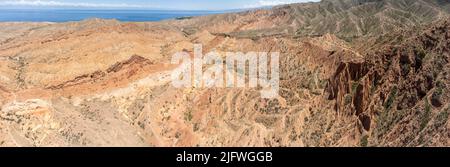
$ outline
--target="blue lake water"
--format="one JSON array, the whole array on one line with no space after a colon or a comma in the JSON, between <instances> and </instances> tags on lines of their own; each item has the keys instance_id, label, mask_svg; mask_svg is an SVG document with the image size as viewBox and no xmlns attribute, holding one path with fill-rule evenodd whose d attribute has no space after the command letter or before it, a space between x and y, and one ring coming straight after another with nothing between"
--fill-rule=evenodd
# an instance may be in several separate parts
<instances>
[{"instance_id":1,"label":"blue lake water","mask_svg":"<svg viewBox=\"0 0 450 167\"><path fill-rule=\"evenodd\" d=\"M57 22L78 21L91 18L116 19L120 21L133 22L156 21L185 17L197 16L215 14L226 13L222 11L184 11L162 10L78 10L50 9L0 9L0 22Z\"/></svg>"}]
</instances>

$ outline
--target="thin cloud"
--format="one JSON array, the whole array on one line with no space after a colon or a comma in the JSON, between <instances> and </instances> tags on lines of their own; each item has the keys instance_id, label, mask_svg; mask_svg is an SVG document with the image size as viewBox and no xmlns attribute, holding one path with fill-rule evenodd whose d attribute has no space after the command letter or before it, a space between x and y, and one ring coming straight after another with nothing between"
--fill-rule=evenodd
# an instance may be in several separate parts
<instances>
[{"instance_id":1,"label":"thin cloud","mask_svg":"<svg viewBox=\"0 0 450 167\"><path fill-rule=\"evenodd\" d=\"M0 1L0 6L25 6L46 7L77 7L98 8L146 8L153 7L155 6L133 4L121 3L114 4L114 3L109 4L103 3L80 3L64 2L56 1L36 0L16 0L14 1L9 0L5 1Z\"/></svg>"},{"instance_id":2,"label":"thin cloud","mask_svg":"<svg viewBox=\"0 0 450 167\"><path fill-rule=\"evenodd\" d=\"M247 8L254 8L261 7L274 6L288 4L296 3L307 2L317 2L321 0L260 0L255 4L251 4L244 6Z\"/></svg>"}]
</instances>

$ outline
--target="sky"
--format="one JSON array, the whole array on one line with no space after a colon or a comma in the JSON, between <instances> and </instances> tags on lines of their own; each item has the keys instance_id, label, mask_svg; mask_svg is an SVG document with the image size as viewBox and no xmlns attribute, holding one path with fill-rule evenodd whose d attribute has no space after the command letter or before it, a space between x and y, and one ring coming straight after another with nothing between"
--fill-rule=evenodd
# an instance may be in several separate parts
<instances>
[{"instance_id":1,"label":"sky","mask_svg":"<svg viewBox=\"0 0 450 167\"><path fill-rule=\"evenodd\" d=\"M293 3L321 1L319 0L0 0L0 7L5 8L97 8L142 9L161 9L184 10L222 10L235 9L254 8L270 6Z\"/></svg>"}]
</instances>

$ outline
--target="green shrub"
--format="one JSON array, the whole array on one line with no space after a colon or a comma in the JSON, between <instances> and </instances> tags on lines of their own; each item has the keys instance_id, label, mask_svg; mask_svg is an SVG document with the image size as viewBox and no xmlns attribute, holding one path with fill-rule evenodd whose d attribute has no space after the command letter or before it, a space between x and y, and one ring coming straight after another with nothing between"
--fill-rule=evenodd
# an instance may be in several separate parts
<instances>
[{"instance_id":1,"label":"green shrub","mask_svg":"<svg viewBox=\"0 0 450 167\"><path fill-rule=\"evenodd\" d=\"M436 129L437 128L444 126L447 122L449 114L449 111L448 111L450 108L448 108L447 111L443 111L439 113L436 117L434 123L435 121L434 125Z\"/></svg>"},{"instance_id":2,"label":"green shrub","mask_svg":"<svg viewBox=\"0 0 450 167\"><path fill-rule=\"evenodd\" d=\"M353 82L352 85L351 94L354 95L355 95L357 88L359 85L359 83L357 82Z\"/></svg>"},{"instance_id":3,"label":"green shrub","mask_svg":"<svg viewBox=\"0 0 450 167\"><path fill-rule=\"evenodd\" d=\"M190 122L191 121L193 117L192 112L192 110L190 110L186 112L185 111L184 116L185 120Z\"/></svg>"},{"instance_id":4,"label":"green shrub","mask_svg":"<svg viewBox=\"0 0 450 167\"><path fill-rule=\"evenodd\" d=\"M345 105L347 105L351 103L352 101L352 97L353 99L352 95L348 94L347 93L344 97L344 101Z\"/></svg>"},{"instance_id":5,"label":"green shrub","mask_svg":"<svg viewBox=\"0 0 450 167\"><path fill-rule=\"evenodd\" d=\"M193 131L195 132L199 130L199 124L197 123L195 123L193 127Z\"/></svg>"},{"instance_id":6,"label":"green shrub","mask_svg":"<svg viewBox=\"0 0 450 167\"><path fill-rule=\"evenodd\" d=\"M375 90L376 92L377 86L377 81L374 79L372 82L371 91L370 89L371 94L374 94Z\"/></svg>"},{"instance_id":7,"label":"green shrub","mask_svg":"<svg viewBox=\"0 0 450 167\"><path fill-rule=\"evenodd\" d=\"M432 102L431 104L436 107L440 107L442 104L441 98L443 94L444 90L443 91L444 87L443 85L439 80L436 84L436 86L435 90L432 95L431 98L431 102Z\"/></svg>"},{"instance_id":8,"label":"green shrub","mask_svg":"<svg viewBox=\"0 0 450 167\"><path fill-rule=\"evenodd\" d=\"M378 117L376 132L378 137L380 137L387 133L388 131L392 129L393 126L397 124L404 118L409 114L408 111L409 110L397 110L395 111L390 111L392 112L387 111L381 112L381 113Z\"/></svg>"},{"instance_id":9,"label":"green shrub","mask_svg":"<svg viewBox=\"0 0 450 167\"><path fill-rule=\"evenodd\" d=\"M422 131L427 125L430 120L431 116L431 106L428 101L427 99L425 102L425 110L422 116L422 119L420 125L420 131Z\"/></svg>"},{"instance_id":10,"label":"green shrub","mask_svg":"<svg viewBox=\"0 0 450 167\"><path fill-rule=\"evenodd\" d=\"M425 50L422 48L418 48L416 56L416 59L421 61L425 58L427 54Z\"/></svg>"},{"instance_id":11,"label":"green shrub","mask_svg":"<svg viewBox=\"0 0 450 167\"><path fill-rule=\"evenodd\" d=\"M435 93L437 96L441 96L442 95L444 90L443 90L445 86L441 81L437 81L436 85L436 89Z\"/></svg>"},{"instance_id":12,"label":"green shrub","mask_svg":"<svg viewBox=\"0 0 450 167\"><path fill-rule=\"evenodd\" d=\"M366 135L362 137L360 141L360 146L363 147L367 147L368 145L368 136Z\"/></svg>"},{"instance_id":13,"label":"green shrub","mask_svg":"<svg viewBox=\"0 0 450 167\"><path fill-rule=\"evenodd\" d=\"M392 106L396 99L398 88L396 87L394 87L389 95L388 99L387 100L384 105L384 107L386 110L390 110L392 107Z\"/></svg>"}]
</instances>

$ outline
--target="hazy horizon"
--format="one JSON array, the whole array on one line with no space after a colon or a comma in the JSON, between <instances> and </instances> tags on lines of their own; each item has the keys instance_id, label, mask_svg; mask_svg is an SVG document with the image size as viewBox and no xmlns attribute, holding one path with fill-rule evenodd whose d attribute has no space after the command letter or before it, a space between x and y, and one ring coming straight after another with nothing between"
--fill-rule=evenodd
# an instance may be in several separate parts
<instances>
[{"instance_id":1,"label":"hazy horizon","mask_svg":"<svg viewBox=\"0 0 450 167\"><path fill-rule=\"evenodd\" d=\"M166 20L171 19L183 19L187 17L191 17L208 15L215 14L227 13L228 12L212 11L192 11L184 10L186 11L176 10L141 10L119 9L110 10L108 9L4 9L0 17L0 22L59 22L80 21L88 19L96 18L105 19L114 19L119 21L130 22L150 22Z\"/></svg>"},{"instance_id":2,"label":"hazy horizon","mask_svg":"<svg viewBox=\"0 0 450 167\"><path fill-rule=\"evenodd\" d=\"M250 0L246 1L232 0L222 0L218 1L214 0L153 0L110 0L82 0L78 1L72 0L0 0L0 9L75 9L116 10L121 10L125 9L130 10L180 10L209 11L216 11L257 8L274 6L279 5L295 3L313 2L317 2L321 0Z\"/></svg>"},{"instance_id":3,"label":"hazy horizon","mask_svg":"<svg viewBox=\"0 0 450 167\"><path fill-rule=\"evenodd\" d=\"M232 0L226 1L222 0L218 1L208 0L169 0L165 1L159 0L130 0L126 1L122 0L83 0L79 1L71 0L0 0L0 22L58 22L79 21L92 18L109 19L115 19L120 21L133 22L159 21L164 20L207 15L225 13L229 13L255 9L268 8L278 5L307 2L319 1L321 0L254 0L244 1Z\"/></svg>"}]
</instances>

